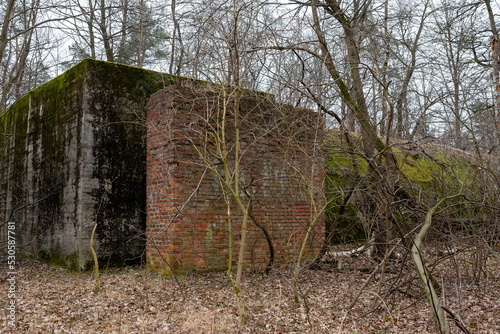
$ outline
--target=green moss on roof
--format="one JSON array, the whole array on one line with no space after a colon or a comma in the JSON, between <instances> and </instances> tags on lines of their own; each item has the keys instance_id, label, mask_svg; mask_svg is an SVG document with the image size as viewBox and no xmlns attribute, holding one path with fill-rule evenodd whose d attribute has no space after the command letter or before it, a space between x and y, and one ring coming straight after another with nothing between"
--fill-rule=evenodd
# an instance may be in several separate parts
<instances>
[{"instance_id":1,"label":"green moss on roof","mask_svg":"<svg viewBox=\"0 0 500 334\"><path fill-rule=\"evenodd\" d=\"M432 144L432 149L427 152L425 146L419 151L410 150L404 149L402 145L395 144L392 149L397 161L397 165L403 175L411 182L428 183L434 180L444 178L445 182L454 182L458 179L462 180L466 179L476 168L472 157L466 154L459 155L452 154L453 150L448 150ZM361 175L365 175L369 172L367 162L363 157L361 139L357 134L351 134L351 142L355 149L354 152L350 151L346 142L338 131L333 131L329 133L327 141L328 153L326 161L326 165L332 173L338 173L342 174L345 171L352 170L354 162L358 166L358 170Z\"/></svg>"},{"instance_id":2,"label":"green moss on roof","mask_svg":"<svg viewBox=\"0 0 500 334\"><path fill-rule=\"evenodd\" d=\"M100 80L108 82L115 90L129 93L131 98L139 100L159 90L171 85L185 85L197 87L215 87L220 85L206 81L191 78L183 76L169 74L132 66L91 59L85 59L80 63L85 63L88 68L94 70ZM245 95L263 98L274 99L273 95L268 93L254 90L242 89ZM231 89L227 85L226 89Z\"/></svg>"},{"instance_id":3,"label":"green moss on roof","mask_svg":"<svg viewBox=\"0 0 500 334\"><path fill-rule=\"evenodd\" d=\"M43 131L45 139L52 142L59 134L53 124L62 122L75 116L73 112L76 108L71 104L81 104L83 84L93 76L98 81L105 82L110 91L134 101L145 104L149 95L169 85L176 84L207 85L209 83L183 77L157 72L135 67L90 59L85 59L63 73L28 93L10 107L0 121L1 132L4 136L0 141L1 147L11 146L8 137L17 134L14 139L13 152L7 152L22 155L25 149L26 136L21 134L27 134L29 123L28 116L30 107L43 105L43 123L41 127L31 127L36 131Z\"/></svg>"},{"instance_id":4,"label":"green moss on roof","mask_svg":"<svg viewBox=\"0 0 500 334\"><path fill-rule=\"evenodd\" d=\"M137 67L87 58L83 60L60 75L36 88L24 96L12 106L0 121L0 127L3 133L12 133L10 126L13 122L19 126L26 126L29 103L35 103L44 97L47 104L46 110L57 111L57 103L64 99L67 87L80 86L88 77L87 73L92 72L99 81L107 83L113 92L120 92L136 102L142 101L153 93L170 85L188 85L198 87L217 86L206 81L154 71ZM249 95L273 99L273 95L265 92L249 90L243 90Z\"/></svg>"},{"instance_id":5,"label":"green moss on roof","mask_svg":"<svg viewBox=\"0 0 500 334\"><path fill-rule=\"evenodd\" d=\"M466 196L467 201L457 198L448 212L449 216L454 218L471 217L484 213L479 205L472 206L466 203L477 203L492 202L496 196L498 162L496 157L485 155L481 156L485 166L478 166L476 157L473 153L435 145L420 145L394 140L391 145L399 170L397 181L397 200L405 203L410 206L431 206L444 197L461 192ZM356 233L364 230L363 220L358 217L357 212L361 212L361 217L373 208L373 202L377 197L370 197L370 192L375 186L372 173L363 155L361 138L355 134L350 134L350 146L340 131L330 131L326 137L326 171L325 190L328 203L325 211L327 229L334 230L334 241L345 241L335 239L340 236L357 239ZM410 215L401 217L401 227L414 222L415 217ZM346 197L353 188L353 196ZM379 156L378 162L383 164L383 159ZM396 216L406 210L394 212ZM348 203L343 201L349 197Z\"/></svg>"},{"instance_id":6,"label":"green moss on roof","mask_svg":"<svg viewBox=\"0 0 500 334\"><path fill-rule=\"evenodd\" d=\"M153 71L141 68L125 65L90 59L86 59L81 62L85 64L87 70L92 72L97 80L101 82L106 83L113 92L120 93L126 95L135 102L143 101L151 94L170 85L179 84L203 85L207 85L207 83L199 80L195 80L184 77L163 73Z\"/></svg>"}]
</instances>

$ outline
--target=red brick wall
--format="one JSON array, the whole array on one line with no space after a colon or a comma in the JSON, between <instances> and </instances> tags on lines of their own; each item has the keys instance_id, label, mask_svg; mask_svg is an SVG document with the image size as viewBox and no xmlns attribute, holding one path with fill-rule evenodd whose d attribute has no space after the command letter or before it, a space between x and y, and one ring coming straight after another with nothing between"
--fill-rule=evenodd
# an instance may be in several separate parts
<instances>
[{"instance_id":1,"label":"red brick wall","mask_svg":"<svg viewBox=\"0 0 500 334\"><path fill-rule=\"evenodd\" d=\"M152 95L147 107L147 217L146 232L148 237L147 250L147 264L156 271L169 272L170 268L165 261L176 271L196 270L201 271L226 269L228 262L228 211L223 188L217 173L223 174L222 156L226 156L230 170L234 167L235 137L234 101L230 101L224 109L223 97L212 91L203 91L177 86L171 86ZM254 219L268 230L275 248L277 265L282 265L296 259L312 216L317 218L309 238L307 255L309 259L318 251L324 236L324 165L321 145L322 141L323 121L317 114L307 110L297 110L287 106L279 106L258 98L244 97L240 100L240 131L242 156L239 162L240 176L240 195L245 203L252 197L250 210ZM269 249L263 232L249 219L245 263L248 268L264 268L269 259ZM235 204L231 199L231 212L233 249L232 260L236 264L240 238L241 216ZM222 111L226 110L226 149L220 149ZM311 214L312 206L308 188L312 190L319 215Z\"/></svg>"}]
</instances>

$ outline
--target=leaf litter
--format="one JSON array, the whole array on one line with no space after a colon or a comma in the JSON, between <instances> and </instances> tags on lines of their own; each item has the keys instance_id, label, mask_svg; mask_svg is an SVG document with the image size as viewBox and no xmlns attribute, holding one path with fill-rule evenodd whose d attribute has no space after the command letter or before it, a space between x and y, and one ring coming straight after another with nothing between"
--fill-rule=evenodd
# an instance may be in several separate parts
<instances>
[{"instance_id":1,"label":"leaf litter","mask_svg":"<svg viewBox=\"0 0 500 334\"><path fill-rule=\"evenodd\" d=\"M171 277L155 273L145 267L101 270L101 290L94 294L94 277L92 273L79 273L26 258L18 268L16 287L16 330L7 324L8 288L6 269L1 276L0 301L4 314L0 327L0 333L381 333L435 333L435 328L431 313L416 276L410 267L385 273L384 283L379 290L379 275L369 283L352 309L348 308L370 273L355 265L354 260L342 269L325 264L318 270L304 269L300 276L299 284L300 304L295 304L293 296L292 273L285 268L275 269L268 275L250 271L245 272L242 281L242 288L249 324L240 324L237 305L230 280L225 273L189 273L178 277L187 299L183 300L179 288ZM493 256L488 265L489 271L479 282L475 281L464 271L459 279L444 263L434 268L434 274L443 287L441 298L444 305L458 315L471 333L500 333L500 261ZM461 333L449 317L448 321L452 333Z\"/></svg>"}]
</instances>

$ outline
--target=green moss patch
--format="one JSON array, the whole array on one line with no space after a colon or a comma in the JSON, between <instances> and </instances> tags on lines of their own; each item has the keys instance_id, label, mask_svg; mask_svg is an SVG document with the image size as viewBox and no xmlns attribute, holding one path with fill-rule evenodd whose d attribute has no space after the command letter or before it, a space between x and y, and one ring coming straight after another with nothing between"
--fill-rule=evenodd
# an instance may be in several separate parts
<instances>
[{"instance_id":1,"label":"green moss patch","mask_svg":"<svg viewBox=\"0 0 500 334\"><path fill-rule=\"evenodd\" d=\"M52 264L65 268L75 271L79 270L77 259L77 255L74 253L68 255L64 257L58 250L50 252L50 251L41 250L38 255L38 258L43 261Z\"/></svg>"},{"instance_id":2,"label":"green moss patch","mask_svg":"<svg viewBox=\"0 0 500 334\"><path fill-rule=\"evenodd\" d=\"M498 187L497 166L497 158L482 155L483 165L479 166L477 157L473 153L434 145L418 145L414 143L393 142L391 148L396 160L398 171L394 204L394 213L403 228L408 231L411 224L420 222L419 213L425 212L425 208L432 206L442 198L462 192L464 196L447 203L446 219L438 220L443 223L448 219L468 219L477 220L480 216L484 220L493 221L497 216L483 204L487 202L493 208ZM325 188L328 201L326 212L327 230L331 230L334 235L333 240L364 239L366 229L383 225L384 215L378 210L384 210L376 187L384 186L383 179L374 183L374 175L363 155L361 139L358 135L350 134L349 142L339 131L329 132L327 147ZM384 168L384 159L380 155L376 157L378 165ZM379 174L376 178L383 178L384 174Z\"/></svg>"}]
</instances>

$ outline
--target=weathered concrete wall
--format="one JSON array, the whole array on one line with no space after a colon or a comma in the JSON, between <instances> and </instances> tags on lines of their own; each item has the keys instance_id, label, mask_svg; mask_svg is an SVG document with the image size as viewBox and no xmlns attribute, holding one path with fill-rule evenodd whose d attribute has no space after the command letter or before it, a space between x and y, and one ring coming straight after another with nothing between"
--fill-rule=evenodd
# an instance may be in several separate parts
<instances>
[{"instance_id":1,"label":"weathered concrete wall","mask_svg":"<svg viewBox=\"0 0 500 334\"><path fill-rule=\"evenodd\" d=\"M223 173L222 159L227 158L230 168L234 165L235 137L234 114L231 109L232 101L227 105L225 125L226 149L221 151L223 98L213 91L192 89L178 86L171 86L154 94L148 104L147 165L147 261L149 266L158 271L171 272L166 260L175 271L198 270L219 270L227 268L229 253L228 211L221 182L214 172ZM269 261L268 246L263 233L252 220L264 226L271 236L276 252L276 262L282 264L296 258L311 220L316 218L309 239L306 257L314 256L324 237L324 172L323 151L321 146L323 135L323 120L320 115L307 110L296 110L288 106L280 106L259 98L243 97L240 103L240 126L241 150L239 190L244 202L248 204L247 192L253 200L250 209L253 218L249 222L246 256L246 267L261 268ZM233 202L231 212L233 243L232 263L236 264L240 237L241 217ZM312 191L319 215L314 215L308 188Z\"/></svg>"},{"instance_id":2,"label":"weathered concrete wall","mask_svg":"<svg viewBox=\"0 0 500 334\"><path fill-rule=\"evenodd\" d=\"M82 64L32 92L16 103L1 120L2 131L1 144L1 195L2 222L8 220L15 222L18 247L22 247L24 251L37 254L44 251L54 250L66 258L73 266L77 266L82 234L81 222L76 218L81 211L88 210L84 179L80 176L86 166L84 157L87 153L81 144L83 132L85 128L83 102L83 95L85 83Z\"/></svg>"},{"instance_id":3,"label":"weathered concrete wall","mask_svg":"<svg viewBox=\"0 0 500 334\"><path fill-rule=\"evenodd\" d=\"M89 240L93 222L97 218L98 227L95 239L96 250L104 263L119 264L127 260L137 260L143 253L145 242L137 232L145 229L145 149L146 121L145 104L152 93L166 86L186 79L136 68L92 60L85 60L76 66L28 94L10 108L6 116L0 119L0 160L0 221L12 221L16 223L17 244L23 252L36 256L41 256L76 269L82 269L89 265L91 260ZM5 226L1 226L2 240L5 240Z\"/></svg>"}]
</instances>

